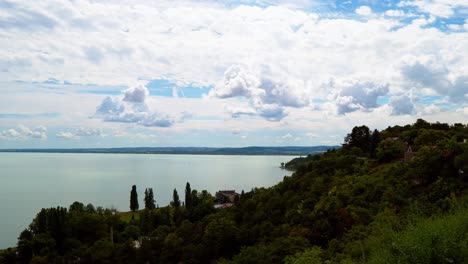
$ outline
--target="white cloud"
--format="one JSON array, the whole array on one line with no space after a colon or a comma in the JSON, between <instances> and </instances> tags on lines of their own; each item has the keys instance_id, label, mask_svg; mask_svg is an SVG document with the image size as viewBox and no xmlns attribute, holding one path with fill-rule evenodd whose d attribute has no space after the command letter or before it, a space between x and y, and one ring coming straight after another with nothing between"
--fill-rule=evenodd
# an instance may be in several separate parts
<instances>
[{"instance_id":1,"label":"white cloud","mask_svg":"<svg viewBox=\"0 0 468 264\"><path fill-rule=\"evenodd\" d=\"M234 117L241 115L251 115L255 113L264 118L271 121L277 121L283 119L287 114L284 107L302 107L308 104L308 98L305 92L299 87L295 85L292 81L273 73L272 69L268 66L262 65L254 70L249 69L247 66L239 65L232 65L225 71L223 80L218 83L210 92L208 96L220 98L226 98L241 97L249 100L251 109L235 109L230 111Z\"/></svg>"},{"instance_id":2,"label":"white cloud","mask_svg":"<svg viewBox=\"0 0 468 264\"><path fill-rule=\"evenodd\" d=\"M252 116L256 114L256 113L255 109L248 107L236 107L226 106L225 108L225 112L229 114L230 116L234 118L238 118L242 116Z\"/></svg>"},{"instance_id":3,"label":"white cloud","mask_svg":"<svg viewBox=\"0 0 468 264\"><path fill-rule=\"evenodd\" d=\"M294 137L289 133L286 134L280 137L283 139L289 139Z\"/></svg>"},{"instance_id":4,"label":"white cloud","mask_svg":"<svg viewBox=\"0 0 468 264\"><path fill-rule=\"evenodd\" d=\"M89 128L79 127L80 128L76 129L75 134L78 136L99 136L101 135L101 131L98 129Z\"/></svg>"},{"instance_id":5,"label":"white cloud","mask_svg":"<svg viewBox=\"0 0 468 264\"><path fill-rule=\"evenodd\" d=\"M397 5L402 6L413 6L418 8L422 12L428 13L435 16L444 18L448 18L454 15L455 11L467 12L468 7L468 3L464 0L414 0L412 1L402 1Z\"/></svg>"},{"instance_id":6,"label":"white cloud","mask_svg":"<svg viewBox=\"0 0 468 264\"><path fill-rule=\"evenodd\" d=\"M361 6L355 10L356 14L363 16L368 16L372 14L372 9L368 6Z\"/></svg>"},{"instance_id":7,"label":"white cloud","mask_svg":"<svg viewBox=\"0 0 468 264\"><path fill-rule=\"evenodd\" d=\"M79 127L71 131L61 131L56 134L56 137L60 138L71 139L79 139L82 137L98 136L102 136L101 130L97 129L81 127Z\"/></svg>"},{"instance_id":8,"label":"white cloud","mask_svg":"<svg viewBox=\"0 0 468 264\"><path fill-rule=\"evenodd\" d=\"M449 24L448 27L449 29L455 31L459 31L463 30L463 25L453 24Z\"/></svg>"},{"instance_id":9,"label":"white cloud","mask_svg":"<svg viewBox=\"0 0 468 264\"><path fill-rule=\"evenodd\" d=\"M463 108L458 111L462 113L466 116L468 116L468 107L463 107L465 108Z\"/></svg>"},{"instance_id":10,"label":"white cloud","mask_svg":"<svg viewBox=\"0 0 468 264\"><path fill-rule=\"evenodd\" d=\"M131 87L123 91L123 96L109 96L105 98L97 108L94 117L99 118L107 122L134 123L144 126L151 127L171 127L175 122L180 122L187 117L187 112L181 112L176 116L171 116L168 114L152 111L148 106L147 101L149 98L149 92L145 85L140 85L133 87Z\"/></svg>"},{"instance_id":11,"label":"white cloud","mask_svg":"<svg viewBox=\"0 0 468 264\"><path fill-rule=\"evenodd\" d=\"M14 2L0 16L0 75L2 95L0 101L2 114L14 113L25 114L41 112L60 113L58 119L27 119L29 128L43 123L55 131L76 133L64 128L78 126L125 130L136 126L171 126L170 131L185 132L201 128L216 131L241 127L252 131L260 129L277 130L287 125L316 131L317 122L346 129L364 118L371 123L414 121L405 115L395 115L399 96L411 90L415 97L429 94L442 95L458 108L466 107L466 77L468 73L468 32L461 30L445 32L435 23L437 10L427 14L415 13L414 8L404 8L405 12L394 9L379 15L371 10L360 9L370 16L363 20L352 12L332 16L289 7L281 2L278 6L226 5L211 2L165 1L44 1ZM150 95L145 87L133 86L117 96L104 97L87 92L90 86L78 84L94 83L98 85L128 85L137 80L146 81L156 79L168 80L179 85L215 87L207 98L188 100ZM16 80L44 81L52 78L78 85L29 84L18 94ZM449 6L455 14L460 14L464 1L425 1ZM411 97L416 114L426 113L427 102L418 101ZM437 116L449 120L461 119L461 112L444 112ZM176 125L184 117L183 110L194 112L194 117ZM417 8L425 8L422 1L405 1ZM9 128L11 119L0 119L2 128ZM387 100L378 101L383 96L394 100L382 105ZM235 118L224 118L226 113ZM372 5L367 0L361 4ZM20 133L15 129L10 134Z\"/></svg>"},{"instance_id":12,"label":"white cloud","mask_svg":"<svg viewBox=\"0 0 468 264\"><path fill-rule=\"evenodd\" d=\"M30 128L21 124L14 129L10 129L0 132L0 139L9 140L25 140L34 139L47 140L47 128L44 126L40 126L33 128L35 129L30 129Z\"/></svg>"},{"instance_id":13,"label":"white cloud","mask_svg":"<svg viewBox=\"0 0 468 264\"><path fill-rule=\"evenodd\" d=\"M401 10L387 10L386 12L385 10L385 15L391 17L401 17L405 15L405 12Z\"/></svg>"},{"instance_id":14,"label":"white cloud","mask_svg":"<svg viewBox=\"0 0 468 264\"><path fill-rule=\"evenodd\" d=\"M66 132L60 131L60 132L56 134L56 137L60 138L71 139L79 139L80 137L70 132Z\"/></svg>"},{"instance_id":15,"label":"white cloud","mask_svg":"<svg viewBox=\"0 0 468 264\"><path fill-rule=\"evenodd\" d=\"M134 103L145 103L146 100L149 95L149 93L148 89L144 86L140 84L140 85L126 89L124 92L124 96L123 101Z\"/></svg>"},{"instance_id":16,"label":"white cloud","mask_svg":"<svg viewBox=\"0 0 468 264\"><path fill-rule=\"evenodd\" d=\"M442 63L431 60L420 62L417 61L411 64L404 64L401 68L401 72L404 78L412 84L421 88L428 88L432 89L441 95L447 96L451 102L466 102L468 93L468 75L457 75L449 71Z\"/></svg>"},{"instance_id":17,"label":"white cloud","mask_svg":"<svg viewBox=\"0 0 468 264\"><path fill-rule=\"evenodd\" d=\"M382 84L371 82L360 82L352 81L338 84L331 84L334 86L338 86L336 94L331 97L336 101L337 110L337 114L341 115L355 111L359 110L366 111L379 107L378 106L377 100L379 96L385 96L389 91L388 84Z\"/></svg>"},{"instance_id":18,"label":"white cloud","mask_svg":"<svg viewBox=\"0 0 468 264\"><path fill-rule=\"evenodd\" d=\"M441 111L440 107L432 104L428 106L423 106L422 109L419 110L419 113L423 115L434 115L440 113Z\"/></svg>"},{"instance_id":19,"label":"white cloud","mask_svg":"<svg viewBox=\"0 0 468 264\"><path fill-rule=\"evenodd\" d=\"M320 136L316 133L306 133L306 136L313 138L317 138Z\"/></svg>"}]
</instances>

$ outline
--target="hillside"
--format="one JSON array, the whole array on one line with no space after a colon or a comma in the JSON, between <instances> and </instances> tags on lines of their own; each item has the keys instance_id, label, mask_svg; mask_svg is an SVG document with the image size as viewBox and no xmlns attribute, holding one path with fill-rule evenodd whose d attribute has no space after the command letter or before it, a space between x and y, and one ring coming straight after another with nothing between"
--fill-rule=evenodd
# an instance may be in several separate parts
<instances>
[{"instance_id":1,"label":"hillside","mask_svg":"<svg viewBox=\"0 0 468 264\"><path fill-rule=\"evenodd\" d=\"M6 263L277 263L468 263L468 198L467 194L468 174L468 125L432 123L419 119L416 123L404 126L393 126L381 131L371 131L367 126L357 126L344 138L343 148L330 150L325 153L291 161L286 166L297 171L272 188L257 188L241 194L233 207L217 210L213 209L214 199L209 192L193 190L187 185L184 201L180 201L177 191L170 206L136 212L138 220L124 219L111 211L77 202L66 208L42 209L27 229L20 234L17 249L2 251L0 261Z\"/></svg>"}]
</instances>

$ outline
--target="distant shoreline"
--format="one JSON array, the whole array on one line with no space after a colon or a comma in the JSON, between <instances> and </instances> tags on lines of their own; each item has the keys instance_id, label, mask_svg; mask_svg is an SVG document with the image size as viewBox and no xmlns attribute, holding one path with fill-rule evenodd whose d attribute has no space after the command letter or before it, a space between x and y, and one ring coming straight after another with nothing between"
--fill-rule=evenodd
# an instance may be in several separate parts
<instances>
[{"instance_id":1,"label":"distant shoreline","mask_svg":"<svg viewBox=\"0 0 468 264\"><path fill-rule=\"evenodd\" d=\"M342 146L322 146L300 147L293 146L275 147L255 147L229 148L192 147L152 147L130 148L89 148L67 149L0 149L0 152L7 153L82 153L113 154L179 154L202 155L274 155L297 156L324 152L329 149L335 148L339 148Z\"/></svg>"}]
</instances>

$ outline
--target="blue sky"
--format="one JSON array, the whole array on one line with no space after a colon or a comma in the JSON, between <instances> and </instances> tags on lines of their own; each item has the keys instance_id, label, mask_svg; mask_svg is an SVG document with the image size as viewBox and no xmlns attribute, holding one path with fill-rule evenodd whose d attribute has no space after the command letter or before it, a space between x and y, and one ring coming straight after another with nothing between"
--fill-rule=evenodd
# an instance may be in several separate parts
<instances>
[{"instance_id":1,"label":"blue sky","mask_svg":"<svg viewBox=\"0 0 468 264\"><path fill-rule=\"evenodd\" d=\"M392 1L362 0L334 1L281 0L197 1L110 1L0 1L0 148L51 148L161 146L221 146L236 147L256 145L338 145L353 126L365 124L372 128L383 129L390 125L413 123L418 118L449 123L468 122L468 2L460 0Z\"/></svg>"}]
</instances>

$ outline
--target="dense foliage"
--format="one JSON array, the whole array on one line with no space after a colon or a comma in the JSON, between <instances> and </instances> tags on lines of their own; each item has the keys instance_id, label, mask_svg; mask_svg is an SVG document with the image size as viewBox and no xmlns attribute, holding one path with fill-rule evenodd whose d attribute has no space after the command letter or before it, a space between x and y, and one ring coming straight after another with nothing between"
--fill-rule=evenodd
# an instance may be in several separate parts
<instances>
[{"instance_id":1,"label":"dense foliage","mask_svg":"<svg viewBox=\"0 0 468 264\"><path fill-rule=\"evenodd\" d=\"M285 177L282 182L272 188L257 188L242 194L234 207L218 210L214 210L214 198L206 191L198 192L187 183L184 203L180 202L178 192L174 189L172 205L153 209L150 202L146 209L136 212L133 220L130 215L75 202L68 208L56 208L42 209L28 228L19 235L17 248L2 251L0 259L5 263L289 263L468 263L468 198L466 192L468 173L468 143L463 143L468 137L468 125L456 124L429 123L420 119L413 125L389 127L383 131L371 130L365 126L356 127L346 138L342 148L292 161L297 170L291 177ZM410 147L413 152L404 154Z\"/></svg>"}]
</instances>

